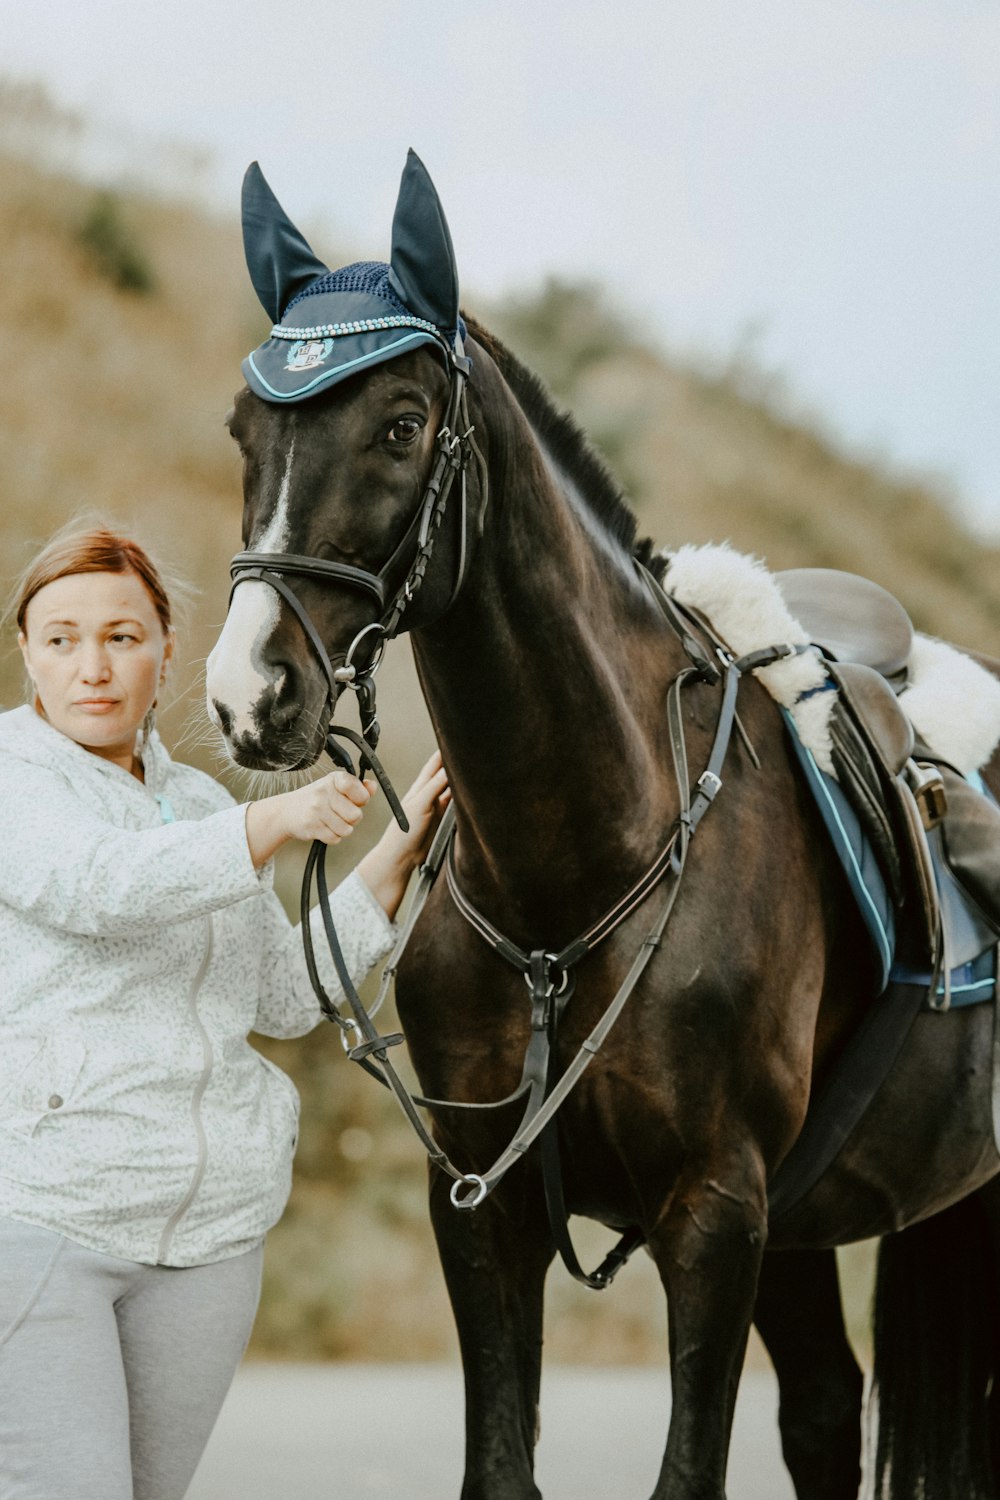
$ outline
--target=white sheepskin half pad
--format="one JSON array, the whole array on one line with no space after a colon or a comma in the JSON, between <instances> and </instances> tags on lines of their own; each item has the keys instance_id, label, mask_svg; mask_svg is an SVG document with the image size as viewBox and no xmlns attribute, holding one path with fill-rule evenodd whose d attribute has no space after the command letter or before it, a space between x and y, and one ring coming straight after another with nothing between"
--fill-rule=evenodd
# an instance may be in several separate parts
<instances>
[{"instance_id":1,"label":"white sheepskin half pad","mask_svg":"<svg viewBox=\"0 0 1000 1500\"><path fill-rule=\"evenodd\" d=\"M909 663L909 684L898 699L921 741L965 775L977 770L990 759L1000 740L1000 682L978 663L943 641L917 634Z\"/></svg>"},{"instance_id":2,"label":"white sheepskin half pad","mask_svg":"<svg viewBox=\"0 0 1000 1500\"><path fill-rule=\"evenodd\" d=\"M724 545L684 546L672 555L662 586L680 602L704 613L737 657L771 646L809 644L809 635L788 610L777 584L763 562ZM828 675L819 651L809 651L758 669L754 673L776 701L791 712L801 739L812 752L821 768L832 773L829 719L837 694L825 691L799 704L800 695L825 684Z\"/></svg>"}]
</instances>

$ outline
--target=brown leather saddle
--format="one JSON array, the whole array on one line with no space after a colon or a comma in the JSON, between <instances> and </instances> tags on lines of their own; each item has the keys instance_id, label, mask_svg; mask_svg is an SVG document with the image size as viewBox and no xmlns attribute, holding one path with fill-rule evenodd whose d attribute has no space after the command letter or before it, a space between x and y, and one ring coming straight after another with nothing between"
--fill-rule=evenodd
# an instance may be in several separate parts
<instances>
[{"instance_id":1,"label":"brown leather saddle","mask_svg":"<svg viewBox=\"0 0 1000 1500\"><path fill-rule=\"evenodd\" d=\"M904 684L913 643L913 627L907 611L891 593L864 577L833 569L805 568L779 572L774 575L788 609L832 660L842 664L860 664L875 671L899 690Z\"/></svg>"},{"instance_id":2,"label":"brown leather saddle","mask_svg":"<svg viewBox=\"0 0 1000 1500\"><path fill-rule=\"evenodd\" d=\"M828 658L830 674L840 690L829 724L836 777L858 813L899 910L904 960L932 969L966 960L955 953L949 903L943 904L931 846L936 846L972 907L979 926L1000 933L1000 810L927 746L915 742L913 728L895 696L906 684L914 631L906 610L887 590L865 578L831 569L796 569L774 575L789 610Z\"/></svg>"}]
</instances>

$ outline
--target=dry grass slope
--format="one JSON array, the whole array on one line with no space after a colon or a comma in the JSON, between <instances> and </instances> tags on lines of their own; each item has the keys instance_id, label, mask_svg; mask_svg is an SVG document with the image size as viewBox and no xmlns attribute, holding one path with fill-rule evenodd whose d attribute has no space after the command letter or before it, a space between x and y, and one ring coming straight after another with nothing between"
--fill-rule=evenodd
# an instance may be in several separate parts
<instances>
[{"instance_id":1,"label":"dry grass slope","mask_svg":"<svg viewBox=\"0 0 1000 1500\"><path fill-rule=\"evenodd\" d=\"M12 578L34 547L76 510L90 506L139 533L199 590L177 677L178 702L164 716L164 732L191 760L216 767L199 715L199 665L225 612L228 560L239 544L239 465L222 425L244 353L262 338L265 322L244 275L237 223L134 191L96 207L113 221L99 251L82 229L95 214L96 190L10 155L0 155L0 342L4 380L0 429L0 539L5 573ZM538 367L619 468L647 531L664 543L725 538L780 565L825 564L866 572L900 594L923 627L980 648L1000 651L1000 572L997 553L973 544L935 493L836 452L821 436L784 418L756 394L744 370L709 378L641 345L592 289L553 286L530 298L486 314L528 363ZM304 1125L294 1198L271 1242L265 1299L253 1347L271 1355L424 1358L454 1351L454 1339L426 1220L421 1156L387 1099L345 1063L332 1035L324 1033L269 1049L294 1075L304 1095ZM661 1359L664 1318L652 1267L638 1264L607 1298L595 1299L554 1275L547 1332L550 1355L586 1360ZM398 646L383 678L386 760L400 782L417 767L429 745L429 732L405 647ZM112 274L116 244L140 257L147 290ZM18 702L22 688L15 654L7 651L0 670L0 703ZM291 894L297 868L292 860L283 867L283 889Z\"/></svg>"}]
</instances>

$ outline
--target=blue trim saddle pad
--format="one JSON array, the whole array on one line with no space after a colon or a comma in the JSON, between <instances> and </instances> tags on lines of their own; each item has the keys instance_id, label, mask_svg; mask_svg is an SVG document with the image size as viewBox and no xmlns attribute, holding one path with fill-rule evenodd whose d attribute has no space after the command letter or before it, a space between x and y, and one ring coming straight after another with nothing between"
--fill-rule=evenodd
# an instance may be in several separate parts
<instances>
[{"instance_id":1,"label":"blue trim saddle pad","mask_svg":"<svg viewBox=\"0 0 1000 1500\"><path fill-rule=\"evenodd\" d=\"M789 737L871 941L876 971L876 993L882 995L890 981L931 986L931 974L909 968L895 961L896 932L895 913L886 882L854 810L836 779L819 768L811 751L802 744L789 711L782 709ZM950 973L951 1008L994 1000L997 987L997 945L973 920L942 858L939 839L931 839L931 851L954 950L962 954L962 960ZM967 778L984 794L989 795L979 775ZM945 988L941 981L935 998L945 999ZM930 1008L938 1008L929 997Z\"/></svg>"}]
</instances>

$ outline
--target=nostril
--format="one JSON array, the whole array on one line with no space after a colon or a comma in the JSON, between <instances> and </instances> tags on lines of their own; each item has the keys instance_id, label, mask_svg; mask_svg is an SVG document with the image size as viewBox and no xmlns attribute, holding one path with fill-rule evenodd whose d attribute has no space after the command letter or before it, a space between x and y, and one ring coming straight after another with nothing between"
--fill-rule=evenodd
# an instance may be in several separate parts
<instances>
[{"instance_id":1,"label":"nostril","mask_svg":"<svg viewBox=\"0 0 1000 1500\"><path fill-rule=\"evenodd\" d=\"M274 675L271 701L268 716L274 728L282 732L290 727L299 717L303 709L303 696L300 678L288 662L278 661L271 664Z\"/></svg>"},{"instance_id":2,"label":"nostril","mask_svg":"<svg viewBox=\"0 0 1000 1500\"><path fill-rule=\"evenodd\" d=\"M273 725L280 730L287 728L298 718L302 711L302 702L297 693L291 693L281 701L276 701L272 709L270 717Z\"/></svg>"},{"instance_id":3,"label":"nostril","mask_svg":"<svg viewBox=\"0 0 1000 1500\"><path fill-rule=\"evenodd\" d=\"M218 724L224 734L231 736L234 725L234 714L226 705L213 698L212 705L216 715Z\"/></svg>"}]
</instances>

